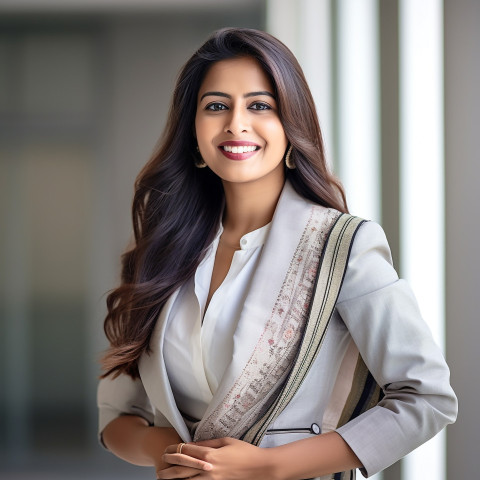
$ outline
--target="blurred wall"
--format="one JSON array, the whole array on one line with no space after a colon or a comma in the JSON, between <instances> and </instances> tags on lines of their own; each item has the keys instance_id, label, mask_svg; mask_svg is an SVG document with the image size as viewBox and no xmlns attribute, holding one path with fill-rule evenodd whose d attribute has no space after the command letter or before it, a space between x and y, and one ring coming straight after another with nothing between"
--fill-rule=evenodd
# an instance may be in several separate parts
<instances>
[{"instance_id":1,"label":"blurred wall","mask_svg":"<svg viewBox=\"0 0 480 480\"><path fill-rule=\"evenodd\" d=\"M26 464L46 454L60 455L70 452L97 450L95 394L99 352L106 346L102 329L104 294L118 282L119 258L131 235L130 208L135 177L150 155L163 129L176 76L180 67L213 30L226 26L264 27L264 2L235 2L206 2L205 8L197 2L187 2L188 12L171 4L167 7L122 11L85 11L81 13L33 11L0 15L0 222L2 232L0 238L0 470Z\"/></svg>"},{"instance_id":2,"label":"blurred wall","mask_svg":"<svg viewBox=\"0 0 480 480\"><path fill-rule=\"evenodd\" d=\"M480 441L480 416L478 412L480 393L480 349L478 344L480 329L478 301L480 284L480 264L478 250L480 234L479 215L480 195L479 191L480 167L479 141L480 127L480 4L477 0L445 0L445 100L446 134L445 138L446 168L446 309L447 316L446 335L447 357L451 366L452 384L459 398L459 419L448 430L447 442L448 450L448 479L478 478L478 456Z\"/></svg>"}]
</instances>

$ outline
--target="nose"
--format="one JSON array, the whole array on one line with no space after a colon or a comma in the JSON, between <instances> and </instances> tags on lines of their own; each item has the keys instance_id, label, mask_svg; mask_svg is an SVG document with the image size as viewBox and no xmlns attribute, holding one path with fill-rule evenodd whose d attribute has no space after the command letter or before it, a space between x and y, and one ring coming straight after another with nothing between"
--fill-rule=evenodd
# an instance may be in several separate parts
<instances>
[{"instance_id":1,"label":"nose","mask_svg":"<svg viewBox=\"0 0 480 480\"><path fill-rule=\"evenodd\" d=\"M248 132L250 125L248 117L248 113L244 107L236 106L232 106L228 116L226 118L227 120L225 126L224 131L231 134L236 135L243 132Z\"/></svg>"}]
</instances>

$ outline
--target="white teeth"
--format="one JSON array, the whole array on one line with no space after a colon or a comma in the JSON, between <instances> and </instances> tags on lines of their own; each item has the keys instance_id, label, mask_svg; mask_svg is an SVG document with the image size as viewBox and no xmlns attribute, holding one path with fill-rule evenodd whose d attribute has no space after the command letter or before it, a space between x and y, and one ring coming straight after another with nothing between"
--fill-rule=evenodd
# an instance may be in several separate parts
<instances>
[{"instance_id":1,"label":"white teeth","mask_svg":"<svg viewBox=\"0 0 480 480\"><path fill-rule=\"evenodd\" d=\"M237 146L230 146L226 145L222 147L226 152L235 153L244 153L251 152L255 151L257 147L253 145Z\"/></svg>"}]
</instances>

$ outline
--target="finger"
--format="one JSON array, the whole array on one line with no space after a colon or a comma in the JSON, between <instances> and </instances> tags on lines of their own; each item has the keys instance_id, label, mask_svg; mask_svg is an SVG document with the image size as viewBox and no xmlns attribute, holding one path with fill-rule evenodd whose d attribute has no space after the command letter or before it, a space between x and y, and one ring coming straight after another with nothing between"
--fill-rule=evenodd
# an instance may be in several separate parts
<instances>
[{"instance_id":1,"label":"finger","mask_svg":"<svg viewBox=\"0 0 480 480\"><path fill-rule=\"evenodd\" d=\"M174 465L182 466L192 468L197 470L201 470L208 471L212 469L212 464L205 461L201 459L190 456L183 453L182 454L172 453L167 453L163 455L163 460L167 463Z\"/></svg>"},{"instance_id":2,"label":"finger","mask_svg":"<svg viewBox=\"0 0 480 480\"><path fill-rule=\"evenodd\" d=\"M179 445L182 445L181 453L184 453L184 449L186 445L194 445L194 442L188 443L181 442L180 444L178 443L170 445L165 448L164 453L178 453Z\"/></svg>"},{"instance_id":3,"label":"finger","mask_svg":"<svg viewBox=\"0 0 480 480\"><path fill-rule=\"evenodd\" d=\"M164 453L172 453L176 452L177 444L173 445L168 445L164 451Z\"/></svg>"},{"instance_id":4,"label":"finger","mask_svg":"<svg viewBox=\"0 0 480 480\"><path fill-rule=\"evenodd\" d=\"M156 478L159 480L188 479L186 478L194 477L198 475L199 471L187 467L179 466L173 466L156 472Z\"/></svg>"},{"instance_id":5,"label":"finger","mask_svg":"<svg viewBox=\"0 0 480 480\"><path fill-rule=\"evenodd\" d=\"M178 443L170 445L165 449L164 453L176 453L179 445ZM186 444L184 443L183 445L185 446ZM182 449L183 451L183 446Z\"/></svg>"},{"instance_id":6,"label":"finger","mask_svg":"<svg viewBox=\"0 0 480 480\"><path fill-rule=\"evenodd\" d=\"M204 460L206 453L212 451L213 449L209 447L199 446L193 443L187 443L189 444L184 444L180 453L188 456L198 458ZM173 454L178 453L177 448L173 449L169 447L167 447L163 454Z\"/></svg>"}]
</instances>

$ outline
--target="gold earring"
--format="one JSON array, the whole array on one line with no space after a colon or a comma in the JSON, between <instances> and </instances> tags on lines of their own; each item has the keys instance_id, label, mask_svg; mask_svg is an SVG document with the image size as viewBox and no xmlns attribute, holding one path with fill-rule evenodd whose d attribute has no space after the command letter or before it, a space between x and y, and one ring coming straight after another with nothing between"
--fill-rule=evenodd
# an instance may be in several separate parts
<instances>
[{"instance_id":1,"label":"gold earring","mask_svg":"<svg viewBox=\"0 0 480 480\"><path fill-rule=\"evenodd\" d=\"M290 169L295 169L296 167L294 160L291 158L292 150L292 145L290 145L285 157L285 163L287 168Z\"/></svg>"},{"instance_id":2,"label":"gold earring","mask_svg":"<svg viewBox=\"0 0 480 480\"><path fill-rule=\"evenodd\" d=\"M197 152L197 155L195 161L195 166L198 168L204 168L208 166L201 156L200 151L198 146L198 144L196 148Z\"/></svg>"}]
</instances>

